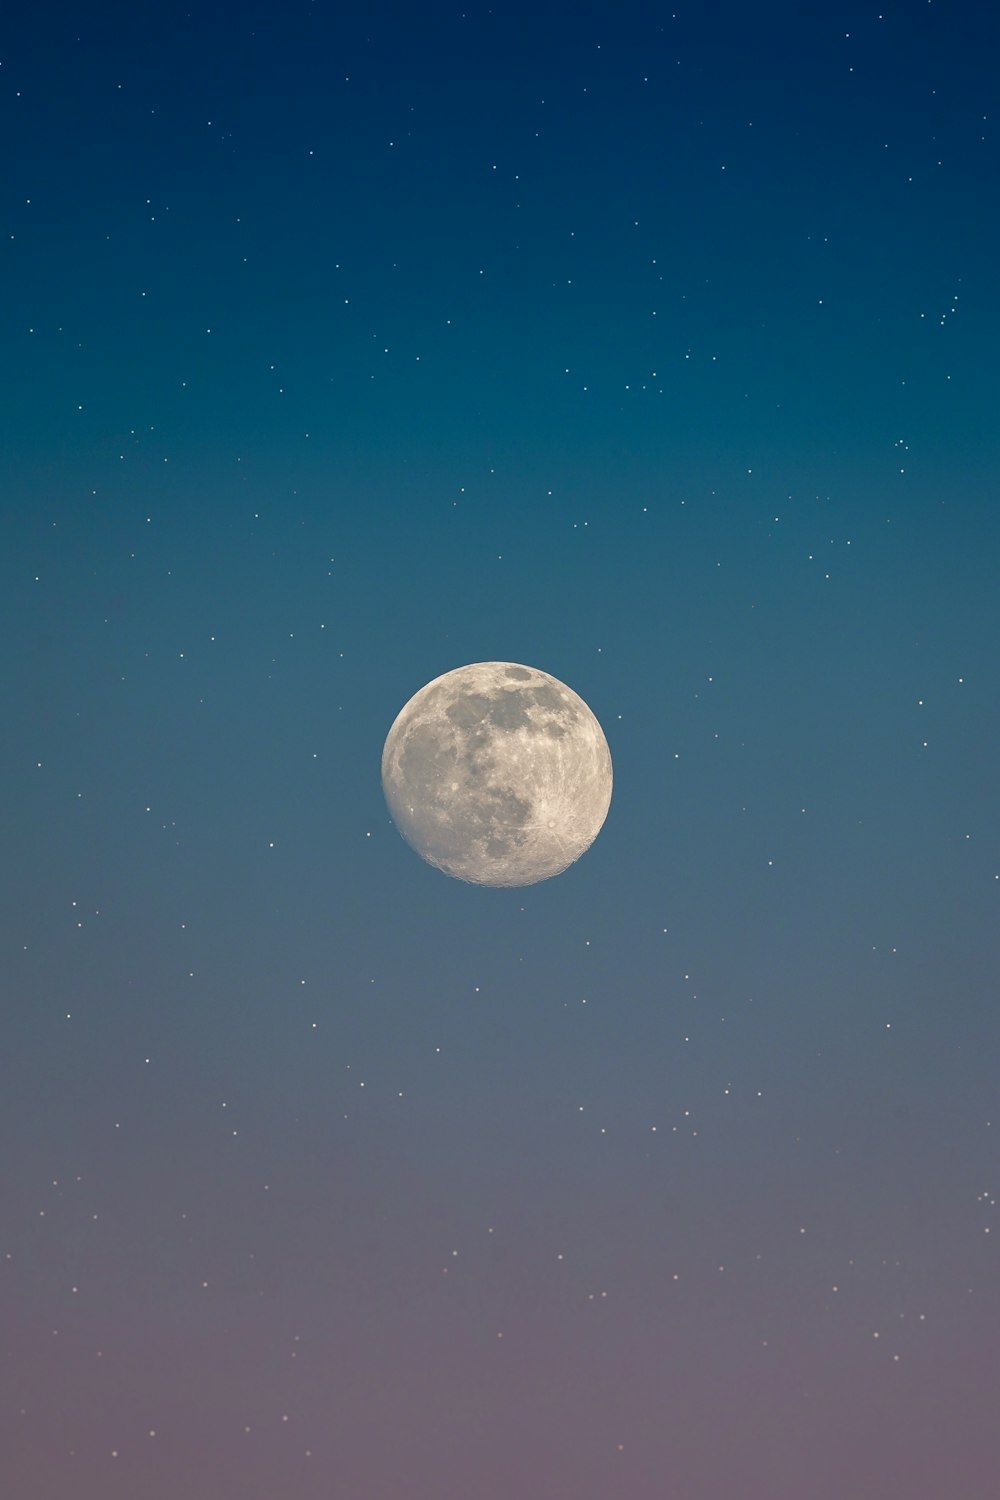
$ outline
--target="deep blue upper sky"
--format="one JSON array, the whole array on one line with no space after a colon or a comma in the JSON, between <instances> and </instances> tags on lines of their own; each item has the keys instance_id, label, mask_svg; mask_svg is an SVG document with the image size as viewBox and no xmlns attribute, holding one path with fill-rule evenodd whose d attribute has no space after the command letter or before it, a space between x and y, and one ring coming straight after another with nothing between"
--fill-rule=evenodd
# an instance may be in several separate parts
<instances>
[{"instance_id":1,"label":"deep blue upper sky","mask_svg":"<svg viewBox=\"0 0 1000 1500\"><path fill-rule=\"evenodd\" d=\"M0 1361L0 1486L20 1500L238 1500L664 1500L987 1500L995 1487L997 1054L1000 670L996 65L1000 20L987 5L338 6L21 8L0 37L0 597L5 614L0 1112L0 1297L9 1310ZM392 828L378 782L382 741L404 701L442 671L492 658L531 663L570 683L602 720L615 764L613 808L594 848L560 878L521 890L474 890L421 864Z\"/></svg>"}]
</instances>

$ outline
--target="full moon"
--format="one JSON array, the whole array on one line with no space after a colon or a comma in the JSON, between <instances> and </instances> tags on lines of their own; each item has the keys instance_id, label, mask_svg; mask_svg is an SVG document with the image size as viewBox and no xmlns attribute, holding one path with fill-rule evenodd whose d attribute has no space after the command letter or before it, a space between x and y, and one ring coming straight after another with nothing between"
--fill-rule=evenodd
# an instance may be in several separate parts
<instances>
[{"instance_id":1,"label":"full moon","mask_svg":"<svg viewBox=\"0 0 1000 1500\"><path fill-rule=\"evenodd\" d=\"M533 884L561 873L587 850L604 824L612 794L612 764L603 730L589 706L567 686L542 670L514 663L486 662L459 667L429 682L407 702L390 729L382 754L382 783L391 816L403 837L421 857L450 876L479 885L507 887Z\"/></svg>"}]
</instances>

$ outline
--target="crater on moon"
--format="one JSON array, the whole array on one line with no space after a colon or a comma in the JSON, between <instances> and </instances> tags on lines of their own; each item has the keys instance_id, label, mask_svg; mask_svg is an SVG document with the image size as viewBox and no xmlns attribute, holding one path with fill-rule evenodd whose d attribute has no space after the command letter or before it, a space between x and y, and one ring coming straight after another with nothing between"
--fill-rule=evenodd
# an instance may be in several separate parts
<instances>
[{"instance_id":1,"label":"crater on moon","mask_svg":"<svg viewBox=\"0 0 1000 1500\"><path fill-rule=\"evenodd\" d=\"M389 810L401 834L426 861L457 878L486 886L529 885L562 872L590 846L605 820L612 793L611 757L601 726L587 704L567 686L541 670L517 664L492 662L462 666L428 683L404 707L390 729L382 755L382 781Z\"/></svg>"}]
</instances>

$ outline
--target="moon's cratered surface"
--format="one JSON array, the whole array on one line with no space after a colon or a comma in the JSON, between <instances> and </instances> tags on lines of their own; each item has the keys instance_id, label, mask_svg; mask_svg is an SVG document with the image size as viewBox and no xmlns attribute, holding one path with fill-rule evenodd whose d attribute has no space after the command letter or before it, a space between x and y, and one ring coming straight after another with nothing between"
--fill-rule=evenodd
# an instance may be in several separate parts
<instances>
[{"instance_id":1,"label":"moon's cratered surface","mask_svg":"<svg viewBox=\"0 0 1000 1500\"><path fill-rule=\"evenodd\" d=\"M567 686L542 670L514 663L488 662L462 666L431 681L410 699L391 726L382 754L382 783L391 815L403 837L427 862L463 881L492 886L526 886L558 874L579 858L595 839L606 817L612 793L612 760L602 728L587 704Z\"/></svg>"}]
</instances>

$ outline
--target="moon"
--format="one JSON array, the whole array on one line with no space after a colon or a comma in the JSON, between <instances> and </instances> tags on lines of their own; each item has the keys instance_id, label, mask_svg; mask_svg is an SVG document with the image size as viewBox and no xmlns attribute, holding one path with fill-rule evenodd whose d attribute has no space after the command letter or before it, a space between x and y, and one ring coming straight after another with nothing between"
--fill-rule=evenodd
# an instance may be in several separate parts
<instances>
[{"instance_id":1,"label":"moon","mask_svg":"<svg viewBox=\"0 0 1000 1500\"><path fill-rule=\"evenodd\" d=\"M484 662L459 667L429 682L406 703L389 731L382 754L382 784L391 815L402 836L423 859L454 878L481 885L503 887L530 885L561 873L589 848L605 821L612 794L612 761L603 730L589 706L566 685L540 669L508 662Z\"/></svg>"}]
</instances>

